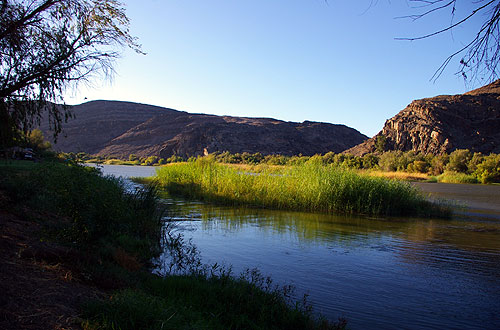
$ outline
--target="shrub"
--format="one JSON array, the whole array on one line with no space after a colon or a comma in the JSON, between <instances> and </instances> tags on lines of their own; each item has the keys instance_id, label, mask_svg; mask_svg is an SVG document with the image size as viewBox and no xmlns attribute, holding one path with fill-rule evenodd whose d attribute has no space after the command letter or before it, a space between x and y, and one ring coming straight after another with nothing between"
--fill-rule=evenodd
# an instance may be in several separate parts
<instances>
[{"instance_id":1,"label":"shrub","mask_svg":"<svg viewBox=\"0 0 500 330\"><path fill-rule=\"evenodd\" d=\"M379 160L379 166L382 170L387 171L402 171L406 170L408 166L414 160L409 160L410 158L408 157L409 153L406 154L400 151L390 151L380 155Z\"/></svg>"},{"instance_id":2,"label":"shrub","mask_svg":"<svg viewBox=\"0 0 500 330\"><path fill-rule=\"evenodd\" d=\"M431 165L426 161L424 160L415 160L414 162L408 165L407 169L409 172L426 173L427 173Z\"/></svg>"},{"instance_id":3,"label":"shrub","mask_svg":"<svg viewBox=\"0 0 500 330\"><path fill-rule=\"evenodd\" d=\"M326 164L330 164L334 163L335 159L335 153L330 151L330 152L327 153L323 155L323 162Z\"/></svg>"},{"instance_id":4,"label":"shrub","mask_svg":"<svg viewBox=\"0 0 500 330\"><path fill-rule=\"evenodd\" d=\"M184 158L175 154L165 160L167 161L165 162L170 163L183 162L184 160Z\"/></svg>"},{"instance_id":5,"label":"shrub","mask_svg":"<svg viewBox=\"0 0 500 330\"><path fill-rule=\"evenodd\" d=\"M271 155L266 155L264 158L264 162L269 165L286 165L289 160L290 157L282 155L278 155L275 154Z\"/></svg>"},{"instance_id":6,"label":"shrub","mask_svg":"<svg viewBox=\"0 0 500 330\"><path fill-rule=\"evenodd\" d=\"M367 169L374 169L378 167L379 159L379 157L373 154L366 154L366 155L362 157L362 168Z\"/></svg>"},{"instance_id":7,"label":"shrub","mask_svg":"<svg viewBox=\"0 0 500 330\"><path fill-rule=\"evenodd\" d=\"M482 162L477 165L474 174L481 183L487 183L500 182L500 154L493 154L484 157Z\"/></svg>"},{"instance_id":8,"label":"shrub","mask_svg":"<svg viewBox=\"0 0 500 330\"><path fill-rule=\"evenodd\" d=\"M431 161L431 171L432 175L438 175L442 174L445 170L447 163L448 165L449 159L449 155L445 154L443 155L438 155L433 157Z\"/></svg>"},{"instance_id":9,"label":"shrub","mask_svg":"<svg viewBox=\"0 0 500 330\"><path fill-rule=\"evenodd\" d=\"M478 165L484 161L485 157L482 153L474 153L471 158L467 165L468 174L469 173L474 173L477 169L477 165Z\"/></svg>"},{"instance_id":10,"label":"shrub","mask_svg":"<svg viewBox=\"0 0 500 330\"><path fill-rule=\"evenodd\" d=\"M376 138L375 146L377 152L382 153L385 151L387 142L387 138L386 137L382 135L378 135Z\"/></svg>"},{"instance_id":11,"label":"shrub","mask_svg":"<svg viewBox=\"0 0 500 330\"><path fill-rule=\"evenodd\" d=\"M450 171L445 171L444 173L436 177L438 182L449 183L454 183L471 184L476 183L478 182L475 176L463 173L456 172Z\"/></svg>"},{"instance_id":12,"label":"shrub","mask_svg":"<svg viewBox=\"0 0 500 330\"><path fill-rule=\"evenodd\" d=\"M51 148L51 145L49 141L46 141L42 131L41 130L37 128L28 133L27 138L28 146L33 148L34 150L39 152L47 150Z\"/></svg>"},{"instance_id":13,"label":"shrub","mask_svg":"<svg viewBox=\"0 0 500 330\"><path fill-rule=\"evenodd\" d=\"M449 158L449 162L446 167L446 170L451 171L462 173L467 173L468 168L468 164L472 157L472 156L471 152L467 149L457 149L450 154Z\"/></svg>"},{"instance_id":14,"label":"shrub","mask_svg":"<svg viewBox=\"0 0 500 330\"><path fill-rule=\"evenodd\" d=\"M148 156L143 162L143 164L149 166L157 164L159 157L157 156Z\"/></svg>"}]
</instances>

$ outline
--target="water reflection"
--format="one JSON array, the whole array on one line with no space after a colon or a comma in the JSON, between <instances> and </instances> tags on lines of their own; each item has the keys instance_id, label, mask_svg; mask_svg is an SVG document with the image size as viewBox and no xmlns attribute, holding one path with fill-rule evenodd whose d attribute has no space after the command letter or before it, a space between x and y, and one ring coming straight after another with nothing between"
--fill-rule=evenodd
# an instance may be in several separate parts
<instances>
[{"instance_id":1,"label":"water reflection","mask_svg":"<svg viewBox=\"0 0 500 330\"><path fill-rule=\"evenodd\" d=\"M202 230L222 230L234 232L245 229L249 226L256 226L262 231L269 231L275 234L292 234L302 241L331 242L340 241L345 242L369 237L384 236L389 235L394 238L398 238L415 243L430 243L444 247L453 246L460 249L486 251L500 251L500 222L468 219L444 220L411 218L378 218L332 215L244 208L232 208L200 203L189 203L183 202L172 202L172 210L177 217L183 213L190 220L202 220Z\"/></svg>"},{"instance_id":2,"label":"water reflection","mask_svg":"<svg viewBox=\"0 0 500 330\"><path fill-rule=\"evenodd\" d=\"M183 225L186 234L199 248L205 261L232 264L236 271L255 266L278 281L294 284L300 293L308 292L318 311L333 319L341 315L348 316L352 329L363 328L426 328L500 328L498 313L500 306L500 222L469 219L448 220L351 217L257 209L233 208L170 200L172 216Z\"/></svg>"}]
</instances>

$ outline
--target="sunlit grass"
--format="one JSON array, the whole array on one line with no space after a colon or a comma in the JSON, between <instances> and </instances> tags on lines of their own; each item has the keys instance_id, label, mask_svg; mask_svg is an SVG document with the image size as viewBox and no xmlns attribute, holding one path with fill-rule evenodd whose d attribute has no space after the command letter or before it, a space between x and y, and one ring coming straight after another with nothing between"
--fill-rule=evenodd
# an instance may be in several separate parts
<instances>
[{"instance_id":1,"label":"sunlit grass","mask_svg":"<svg viewBox=\"0 0 500 330\"><path fill-rule=\"evenodd\" d=\"M436 177L436 178L438 182L447 183L454 183L469 184L473 184L478 183L478 182L477 178L473 175L451 171L445 171L444 173Z\"/></svg>"},{"instance_id":2,"label":"sunlit grass","mask_svg":"<svg viewBox=\"0 0 500 330\"><path fill-rule=\"evenodd\" d=\"M401 172L391 171L369 170L361 170L359 174L365 174L370 176L379 177L390 179L393 179L405 181L426 181L431 179L429 175L424 173L417 173Z\"/></svg>"},{"instance_id":3,"label":"sunlit grass","mask_svg":"<svg viewBox=\"0 0 500 330\"><path fill-rule=\"evenodd\" d=\"M175 164L157 169L157 180L169 193L231 205L246 205L260 207L330 213L382 215L450 216L450 209L429 202L417 189L404 182L360 175L353 171L325 165L314 162L308 162L302 165L284 167L279 170L261 168L258 173L243 171L241 169L218 164L209 158L201 158L194 162Z\"/></svg>"}]
</instances>

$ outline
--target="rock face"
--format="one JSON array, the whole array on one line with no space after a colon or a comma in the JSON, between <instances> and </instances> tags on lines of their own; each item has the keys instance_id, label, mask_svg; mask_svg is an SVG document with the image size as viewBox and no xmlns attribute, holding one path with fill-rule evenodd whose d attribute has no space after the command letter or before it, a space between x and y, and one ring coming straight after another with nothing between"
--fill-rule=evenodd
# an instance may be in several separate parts
<instances>
[{"instance_id":1,"label":"rock face","mask_svg":"<svg viewBox=\"0 0 500 330\"><path fill-rule=\"evenodd\" d=\"M490 153L500 153L500 80L493 83L461 95L444 95L414 101L391 119L387 120L381 132L372 138L344 152L360 156L377 150L377 139L385 138L385 151L389 150L414 151L433 154L448 153L457 149L468 149L475 152Z\"/></svg>"},{"instance_id":2,"label":"rock face","mask_svg":"<svg viewBox=\"0 0 500 330\"><path fill-rule=\"evenodd\" d=\"M182 156L193 156L220 151L272 154L297 155L297 154L310 155L332 151L341 152L366 140L366 136L347 126L305 121L301 123L288 122L267 118L251 118L195 114L169 109L134 103L111 101L95 101L76 106L71 109L75 117L63 126L63 132L54 146L57 151L74 152L82 152L123 158L133 154L143 157L154 155L166 158L174 154ZM49 136L47 125L42 125L41 129Z\"/></svg>"}]
</instances>

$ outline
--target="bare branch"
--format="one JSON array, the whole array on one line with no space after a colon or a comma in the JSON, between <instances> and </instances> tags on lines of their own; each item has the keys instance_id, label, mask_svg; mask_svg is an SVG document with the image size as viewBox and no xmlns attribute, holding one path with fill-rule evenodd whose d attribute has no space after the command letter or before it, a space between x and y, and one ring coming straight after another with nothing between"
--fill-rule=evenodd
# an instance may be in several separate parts
<instances>
[{"instance_id":1,"label":"bare branch","mask_svg":"<svg viewBox=\"0 0 500 330\"><path fill-rule=\"evenodd\" d=\"M472 18L480 13L490 13L474 37L457 50L447 57L439 68L435 72L430 80L437 80L452 60L461 54L464 54L460 61L460 68L457 73L462 75L466 81L479 78L477 77L487 75L491 81L498 76L498 70L500 59L500 30L499 26L500 18L500 1L496 0L481 0L473 2L476 6L466 15L454 23L454 19L457 11L457 0L437 0L433 1L425 0L409 0L409 2L423 4L417 8L427 8L423 13L402 17L417 20L429 15L439 12L447 8L451 8L451 22L448 26L433 32L418 37L406 38L396 38L396 40L401 40L412 41L426 39L450 31L459 26L467 24Z\"/></svg>"}]
</instances>

